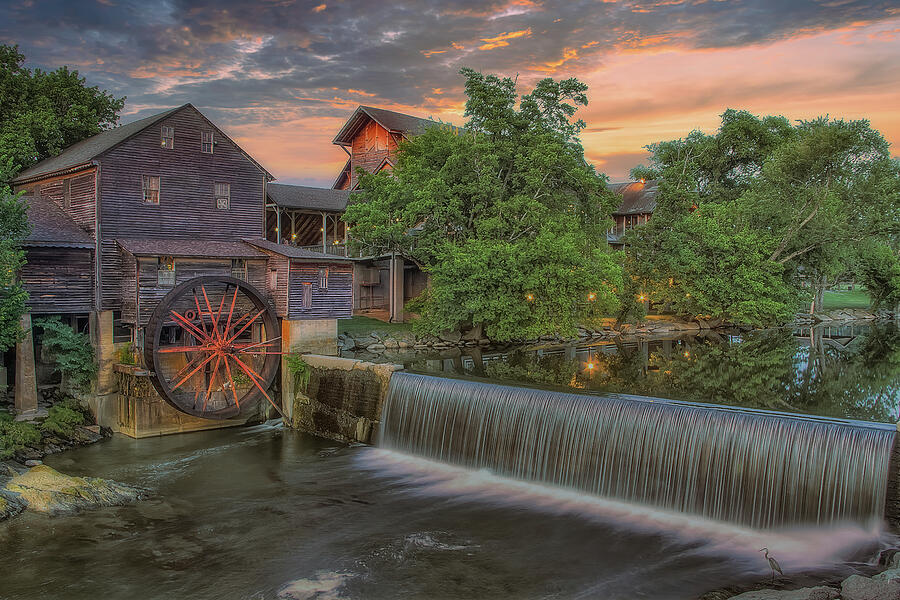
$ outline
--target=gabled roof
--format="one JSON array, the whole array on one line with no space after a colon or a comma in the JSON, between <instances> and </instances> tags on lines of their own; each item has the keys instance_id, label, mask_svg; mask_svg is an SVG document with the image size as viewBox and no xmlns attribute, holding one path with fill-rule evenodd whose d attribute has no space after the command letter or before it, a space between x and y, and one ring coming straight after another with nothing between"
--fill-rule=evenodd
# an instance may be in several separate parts
<instances>
[{"instance_id":1,"label":"gabled roof","mask_svg":"<svg viewBox=\"0 0 900 600\"><path fill-rule=\"evenodd\" d=\"M609 184L608 188L614 192L622 196L622 201L617 209L612 213L615 215L623 215L653 213L657 206L656 199L658 191L658 180L648 180L643 183L639 182L630 182Z\"/></svg>"},{"instance_id":2,"label":"gabled roof","mask_svg":"<svg viewBox=\"0 0 900 600\"><path fill-rule=\"evenodd\" d=\"M332 185L332 189L339 189L344 179L349 180L351 175L351 160L352 159L348 158L343 168L338 176Z\"/></svg>"},{"instance_id":3,"label":"gabled roof","mask_svg":"<svg viewBox=\"0 0 900 600\"><path fill-rule=\"evenodd\" d=\"M266 187L268 201L282 208L299 209L306 209L318 211L343 212L346 208L351 191L326 188L322 188L294 185L269 183Z\"/></svg>"},{"instance_id":4,"label":"gabled roof","mask_svg":"<svg viewBox=\"0 0 900 600\"><path fill-rule=\"evenodd\" d=\"M265 254L241 241L197 240L149 239L115 239L118 245L134 256L163 256L205 258L265 258Z\"/></svg>"},{"instance_id":5,"label":"gabled roof","mask_svg":"<svg viewBox=\"0 0 900 600\"><path fill-rule=\"evenodd\" d=\"M347 257L316 252L286 244L279 244L260 238L250 238L243 240L248 244L266 251L293 259L303 259L314 260L318 262L339 262L352 261L353 259Z\"/></svg>"},{"instance_id":6,"label":"gabled roof","mask_svg":"<svg viewBox=\"0 0 900 600\"><path fill-rule=\"evenodd\" d=\"M351 144L353 138L358 132L369 120L373 120L390 132L400 134L406 137L422 134L428 127L442 124L440 122L379 108L364 106L359 106L349 118L333 140L334 144L347 146Z\"/></svg>"},{"instance_id":7,"label":"gabled roof","mask_svg":"<svg viewBox=\"0 0 900 600\"><path fill-rule=\"evenodd\" d=\"M81 228L58 206L51 200L40 197L28 197L23 199L28 203L27 218L32 229L30 234L24 239L23 246L37 246L83 248L94 248L95 244L90 234Z\"/></svg>"},{"instance_id":8,"label":"gabled roof","mask_svg":"<svg viewBox=\"0 0 900 600\"><path fill-rule=\"evenodd\" d=\"M194 109L218 133L233 143L238 150L271 180L273 176L190 103L105 131L74 144L55 156L44 160L19 174L12 182L22 183L67 171L77 167L88 167L92 161L158 122L188 107Z\"/></svg>"}]
</instances>

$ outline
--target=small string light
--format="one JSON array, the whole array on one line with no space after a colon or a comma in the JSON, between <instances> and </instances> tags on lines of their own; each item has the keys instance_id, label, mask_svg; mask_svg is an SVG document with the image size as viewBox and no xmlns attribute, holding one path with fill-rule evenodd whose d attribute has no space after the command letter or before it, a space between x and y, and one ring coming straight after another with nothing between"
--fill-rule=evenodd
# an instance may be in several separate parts
<instances>
[{"instance_id":1,"label":"small string light","mask_svg":"<svg viewBox=\"0 0 900 600\"><path fill-rule=\"evenodd\" d=\"M596 297L596 295L594 292L590 292L588 295L588 300L590 301L594 301Z\"/></svg>"},{"instance_id":2,"label":"small string light","mask_svg":"<svg viewBox=\"0 0 900 600\"><path fill-rule=\"evenodd\" d=\"M526 299L528 302L532 302L534 299L534 298L533 294L529 293L527 294L526 295Z\"/></svg>"}]
</instances>

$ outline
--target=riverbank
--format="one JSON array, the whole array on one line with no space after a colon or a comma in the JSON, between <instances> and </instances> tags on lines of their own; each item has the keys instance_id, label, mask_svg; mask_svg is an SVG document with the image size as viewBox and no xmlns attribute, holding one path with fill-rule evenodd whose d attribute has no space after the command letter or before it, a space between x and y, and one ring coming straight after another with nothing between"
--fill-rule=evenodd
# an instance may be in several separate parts
<instances>
[{"instance_id":1,"label":"riverbank","mask_svg":"<svg viewBox=\"0 0 900 600\"><path fill-rule=\"evenodd\" d=\"M721 335L737 335L756 329L750 326L731 324L718 319L700 319L686 320L666 315L649 315L639 323L618 323L612 318L599 320L590 326L578 327L576 337L549 335L535 339L499 342L484 335L479 328L444 333L438 336L416 334L408 324L381 324L373 319L368 319L367 327L356 322L342 330L339 324L338 349L343 357L368 359L398 352L439 352L460 348L480 348L485 349L514 346L527 346L544 343L563 344L600 341L643 341L669 335L711 333ZM876 311L854 308L841 308L813 314L799 313L787 327L809 327L815 325L837 326L844 323L885 321L895 318L894 314L886 310Z\"/></svg>"},{"instance_id":2,"label":"riverbank","mask_svg":"<svg viewBox=\"0 0 900 600\"><path fill-rule=\"evenodd\" d=\"M774 580L739 586L731 586L702 594L697 600L897 600L900 596L900 550L893 548L880 552L878 564L845 578L829 578L811 582L809 576L798 583L807 587L795 587L798 582L778 575Z\"/></svg>"}]
</instances>

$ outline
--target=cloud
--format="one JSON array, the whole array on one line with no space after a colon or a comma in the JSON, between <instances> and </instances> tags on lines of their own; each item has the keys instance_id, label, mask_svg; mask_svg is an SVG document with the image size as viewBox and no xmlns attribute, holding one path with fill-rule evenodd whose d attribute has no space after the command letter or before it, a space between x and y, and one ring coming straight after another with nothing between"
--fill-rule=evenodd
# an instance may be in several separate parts
<instances>
[{"instance_id":1,"label":"cloud","mask_svg":"<svg viewBox=\"0 0 900 600\"><path fill-rule=\"evenodd\" d=\"M528 29L510 32L505 32L493 37L481 38L481 42L487 42L479 47L479 50L489 50L510 45L507 40L530 36L532 32L530 28Z\"/></svg>"},{"instance_id":2,"label":"cloud","mask_svg":"<svg viewBox=\"0 0 900 600\"><path fill-rule=\"evenodd\" d=\"M829 98L846 107L855 93L859 106L872 106L865 97L896 98L899 15L895 0L733 0L627 0L597 3L591 0L395 0L388 4L353 0L317 4L280 0L159 0L91 2L46 1L0 3L0 39L18 41L31 66L51 68L68 63L92 84L127 97L126 121L186 102L194 103L226 129L236 128L249 137L255 126L263 137L283 130L298 138L321 137L327 147L335 130L362 98L376 98L380 106L462 123L462 81L457 72L464 66L517 78L523 91L544 76L581 78L590 84L590 106L578 113L598 131L585 131L585 143L597 156L639 151L641 144L712 121L725 103L759 102L764 97L792 105L822 106ZM325 170L313 178L319 153L306 149L279 175L327 180ZM261 162L269 155L282 162L285 151L274 144L260 143ZM793 52L805 39L816 48ZM875 111L890 123L899 118Z\"/></svg>"}]
</instances>

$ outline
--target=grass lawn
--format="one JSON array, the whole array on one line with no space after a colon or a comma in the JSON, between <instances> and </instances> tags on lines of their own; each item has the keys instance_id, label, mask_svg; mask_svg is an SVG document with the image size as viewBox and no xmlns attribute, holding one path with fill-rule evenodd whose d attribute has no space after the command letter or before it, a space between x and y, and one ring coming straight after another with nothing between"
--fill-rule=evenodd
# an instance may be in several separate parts
<instances>
[{"instance_id":1,"label":"grass lawn","mask_svg":"<svg viewBox=\"0 0 900 600\"><path fill-rule=\"evenodd\" d=\"M412 331L412 325L409 323L387 323L373 318L362 316L355 316L349 319L339 319L337 323L337 328L339 333L346 333L357 336L366 334L376 331L384 333L393 333L408 332Z\"/></svg>"},{"instance_id":2,"label":"grass lawn","mask_svg":"<svg viewBox=\"0 0 900 600\"><path fill-rule=\"evenodd\" d=\"M847 308L857 308L868 309L872 303L867 292L863 289L858 288L854 290L830 291L827 290L824 295L824 309L829 310Z\"/></svg>"}]
</instances>

